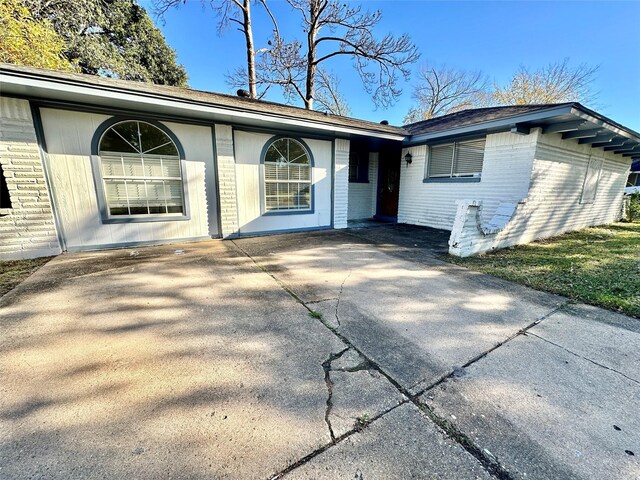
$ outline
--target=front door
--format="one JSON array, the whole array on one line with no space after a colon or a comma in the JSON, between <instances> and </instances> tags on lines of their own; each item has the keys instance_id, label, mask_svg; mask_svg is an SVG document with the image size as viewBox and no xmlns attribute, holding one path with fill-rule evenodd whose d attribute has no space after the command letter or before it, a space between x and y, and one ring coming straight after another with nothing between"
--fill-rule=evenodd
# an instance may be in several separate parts
<instances>
[{"instance_id":1,"label":"front door","mask_svg":"<svg viewBox=\"0 0 640 480\"><path fill-rule=\"evenodd\" d=\"M393 221L397 220L399 196L400 176L400 169L401 165L400 158L400 152L384 152L380 152L380 156L378 186L378 194L377 217L383 220Z\"/></svg>"}]
</instances>

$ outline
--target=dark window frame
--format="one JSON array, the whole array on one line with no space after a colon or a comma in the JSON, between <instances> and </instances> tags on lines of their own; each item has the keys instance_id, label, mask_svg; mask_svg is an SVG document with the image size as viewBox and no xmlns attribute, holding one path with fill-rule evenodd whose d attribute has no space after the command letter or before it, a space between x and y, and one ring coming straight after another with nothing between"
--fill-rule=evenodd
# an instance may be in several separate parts
<instances>
[{"instance_id":1,"label":"dark window frame","mask_svg":"<svg viewBox=\"0 0 640 480\"><path fill-rule=\"evenodd\" d=\"M362 152L357 152L351 151L349 157L349 183L369 183L369 157L368 153Z\"/></svg>"},{"instance_id":2,"label":"dark window frame","mask_svg":"<svg viewBox=\"0 0 640 480\"><path fill-rule=\"evenodd\" d=\"M264 144L260 156L260 185L261 213L263 216L298 215L308 215L315 214L315 181L314 177L315 161L312 150L306 142L300 137L289 135L274 135ZM293 141L299 144L305 152L309 161L310 173L309 187L310 199L310 203L309 208L267 209L267 184L270 181L266 179L265 169L266 155L272 146L280 140L286 140Z\"/></svg>"}]
</instances>

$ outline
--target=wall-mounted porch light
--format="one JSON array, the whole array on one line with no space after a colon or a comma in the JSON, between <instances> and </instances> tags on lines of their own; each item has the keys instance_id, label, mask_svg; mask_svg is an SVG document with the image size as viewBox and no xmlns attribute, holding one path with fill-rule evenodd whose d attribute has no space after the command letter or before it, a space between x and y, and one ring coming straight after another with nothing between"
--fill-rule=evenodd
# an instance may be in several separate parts
<instances>
[{"instance_id":1,"label":"wall-mounted porch light","mask_svg":"<svg viewBox=\"0 0 640 480\"><path fill-rule=\"evenodd\" d=\"M412 162L412 156L410 152L407 152L405 156L404 157L405 163L406 161L407 166L411 164Z\"/></svg>"}]
</instances>

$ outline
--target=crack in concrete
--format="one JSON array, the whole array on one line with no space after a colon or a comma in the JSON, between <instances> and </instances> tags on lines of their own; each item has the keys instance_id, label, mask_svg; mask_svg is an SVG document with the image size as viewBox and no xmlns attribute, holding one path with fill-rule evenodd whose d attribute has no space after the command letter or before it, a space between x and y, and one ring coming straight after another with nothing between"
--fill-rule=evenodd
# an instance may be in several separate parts
<instances>
[{"instance_id":1,"label":"crack in concrete","mask_svg":"<svg viewBox=\"0 0 640 480\"><path fill-rule=\"evenodd\" d=\"M371 418L366 425L359 425L337 437L336 436L335 442L331 442L320 447L274 475L268 478L270 480L276 480L281 478L292 471L307 463L330 448L340 443L355 434L361 432L375 422L397 408L409 402L408 398L404 400Z\"/></svg>"},{"instance_id":2,"label":"crack in concrete","mask_svg":"<svg viewBox=\"0 0 640 480\"><path fill-rule=\"evenodd\" d=\"M490 475L499 480L513 480L512 475L503 467L495 456L488 455L465 434L460 431L454 424L436 414L432 408L420 401L420 395L454 375L455 370L432 385L417 394L412 394L375 362L368 357L347 338L338 331L324 319L320 317L319 321L348 347L339 353L337 358L330 357L322 364L325 371L325 381L329 393L325 415L325 420L330 430L332 442L320 448L299 460L271 478L275 480L301 466L351 435L362 430L361 425L336 438L327 417L332 406L333 384L330 378L330 363L350 349L358 353L364 360L357 368L362 365L362 369L372 370L377 371L389 381L406 399L370 420L367 426L397 407L410 401L432 421L449 438L459 445L476 459ZM563 308L571 302L567 301L485 352L475 357L463 366L463 369L479 360L517 336L526 333L526 331ZM246 251L232 241L237 248L245 255L261 270L275 280L277 284L311 313L312 309L286 285L260 264Z\"/></svg>"},{"instance_id":3,"label":"crack in concrete","mask_svg":"<svg viewBox=\"0 0 640 480\"><path fill-rule=\"evenodd\" d=\"M322 365L325 376L325 382L328 394L326 404L325 414L324 418L329 430L332 443L335 443L336 439L330 419L331 411L333 407L332 396L333 398L333 388L334 384L329 373L332 371L332 362L338 359L348 351L351 347L348 347L337 353L331 353L328 359L323 362Z\"/></svg>"},{"instance_id":4,"label":"crack in concrete","mask_svg":"<svg viewBox=\"0 0 640 480\"><path fill-rule=\"evenodd\" d=\"M327 298L318 300L306 301L305 303L308 305L316 304L321 303L328 301L337 300L337 297L333 297L331 298Z\"/></svg>"},{"instance_id":5,"label":"crack in concrete","mask_svg":"<svg viewBox=\"0 0 640 480\"><path fill-rule=\"evenodd\" d=\"M607 370L615 373L635 383L640 385L640 381L630 377L623 373L619 371L607 366L597 362L587 357L585 357L563 346L549 340L539 335L529 331L526 335L530 335L535 337L559 348L569 353L570 354L587 361L599 367L603 368Z\"/></svg>"},{"instance_id":6,"label":"crack in concrete","mask_svg":"<svg viewBox=\"0 0 640 480\"><path fill-rule=\"evenodd\" d=\"M335 309L335 316L338 326L341 326L341 324L338 311L339 311L339 307L344 286L346 282L351 275L352 274L352 270L351 269L341 284L337 299L337 301Z\"/></svg>"}]
</instances>

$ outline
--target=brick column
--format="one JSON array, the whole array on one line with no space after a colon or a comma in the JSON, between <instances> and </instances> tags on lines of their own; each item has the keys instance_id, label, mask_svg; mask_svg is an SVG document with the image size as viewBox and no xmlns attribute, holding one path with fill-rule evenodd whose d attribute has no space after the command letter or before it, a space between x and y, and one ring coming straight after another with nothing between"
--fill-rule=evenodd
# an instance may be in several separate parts
<instances>
[{"instance_id":1,"label":"brick column","mask_svg":"<svg viewBox=\"0 0 640 480\"><path fill-rule=\"evenodd\" d=\"M347 227L348 209L348 192L349 184L348 180L349 170L349 156L350 144L349 140L336 139L334 149L335 166L334 175L334 205L333 218L334 228L338 229Z\"/></svg>"},{"instance_id":2,"label":"brick column","mask_svg":"<svg viewBox=\"0 0 640 480\"><path fill-rule=\"evenodd\" d=\"M216 161L218 172L221 224L221 235L225 238L238 232L238 219L236 189L236 175L233 142L233 132L231 127L226 125L215 125L215 136L217 157Z\"/></svg>"}]
</instances>

